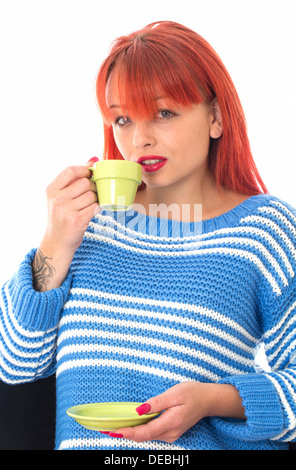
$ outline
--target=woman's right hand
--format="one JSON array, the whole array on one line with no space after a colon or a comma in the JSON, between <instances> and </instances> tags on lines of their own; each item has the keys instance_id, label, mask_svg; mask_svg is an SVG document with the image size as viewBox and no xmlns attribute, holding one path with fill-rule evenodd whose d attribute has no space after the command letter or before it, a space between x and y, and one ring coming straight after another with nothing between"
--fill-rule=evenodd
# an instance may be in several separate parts
<instances>
[{"instance_id":1,"label":"woman's right hand","mask_svg":"<svg viewBox=\"0 0 296 470\"><path fill-rule=\"evenodd\" d=\"M46 191L48 207L48 221L46 231L46 237L50 242L56 246L60 246L63 250L75 252L82 242L83 235L91 219L99 208L95 183L91 179L91 172L88 168L91 164L84 166L71 166L62 171L52 183L47 187Z\"/></svg>"},{"instance_id":2,"label":"woman's right hand","mask_svg":"<svg viewBox=\"0 0 296 470\"><path fill-rule=\"evenodd\" d=\"M62 171L51 184L47 187L46 192L48 208L48 216L45 234L33 261L33 273L35 289L41 291L57 287L61 284L67 273L75 252L80 245L82 241L84 233L91 219L100 211L95 184L91 179L91 171L87 168L92 165L93 159L84 166L71 166Z\"/></svg>"}]
</instances>

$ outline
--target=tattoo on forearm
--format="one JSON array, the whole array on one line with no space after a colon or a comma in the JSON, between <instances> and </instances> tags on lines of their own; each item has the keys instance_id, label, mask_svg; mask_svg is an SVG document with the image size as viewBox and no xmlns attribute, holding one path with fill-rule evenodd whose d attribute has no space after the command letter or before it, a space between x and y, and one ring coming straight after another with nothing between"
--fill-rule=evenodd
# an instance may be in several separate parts
<instances>
[{"instance_id":1,"label":"tattoo on forearm","mask_svg":"<svg viewBox=\"0 0 296 470\"><path fill-rule=\"evenodd\" d=\"M36 253L32 264L33 274L33 288L37 291L47 290L47 287L50 282L50 278L55 274L55 268L48 261L53 259L43 255L42 251L39 248Z\"/></svg>"}]
</instances>

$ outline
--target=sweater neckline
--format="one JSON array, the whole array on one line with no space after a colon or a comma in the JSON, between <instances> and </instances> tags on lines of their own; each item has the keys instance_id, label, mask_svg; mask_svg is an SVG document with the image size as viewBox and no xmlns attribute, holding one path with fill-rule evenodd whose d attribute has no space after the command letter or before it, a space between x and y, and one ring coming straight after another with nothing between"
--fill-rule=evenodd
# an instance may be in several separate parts
<instances>
[{"instance_id":1,"label":"sweater neckline","mask_svg":"<svg viewBox=\"0 0 296 470\"><path fill-rule=\"evenodd\" d=\"M244 201L228 211L216 217L200 221L186 222L175 220L167 219L149 215L130 209L124 212L110 211L103 211L101 215L108 215L115 219L119 224L140 234L147 235L152 235L153 237L180 238L196 236L200 236L222 228L237 224L241 218L251 214L261 205L267 203L271 197L269 194L258 194L247 198Z\"/></svg>"}]
</instances>

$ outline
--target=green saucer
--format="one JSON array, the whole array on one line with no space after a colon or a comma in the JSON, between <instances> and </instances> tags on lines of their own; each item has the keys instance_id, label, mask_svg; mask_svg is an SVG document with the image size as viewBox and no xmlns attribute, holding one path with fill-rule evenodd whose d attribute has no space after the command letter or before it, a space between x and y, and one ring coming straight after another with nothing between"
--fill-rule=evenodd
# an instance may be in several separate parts
<instances>
[{"instance_id":1,"label":"green saucer","mask_svg":"<svg viewBox=\"0 0 296 470\"><path fill-rule=\"evenodd\" d=\"M139 416L135 409L143 403L127 402L110 402L108 403L99 403L85 404L72 407L67 410L67 414L87 429L99 431L113 431L122 427L131 427L146 423L161 413L146 414Z\"/></svg>"}]
</instances>

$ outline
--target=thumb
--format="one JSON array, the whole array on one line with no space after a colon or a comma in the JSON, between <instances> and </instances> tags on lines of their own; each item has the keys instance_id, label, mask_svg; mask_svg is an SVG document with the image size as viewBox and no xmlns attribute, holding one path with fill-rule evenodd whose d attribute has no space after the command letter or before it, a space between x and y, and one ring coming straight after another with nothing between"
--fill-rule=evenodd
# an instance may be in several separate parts
<instances>
[{"instance_id":1,"label":"thumb","mask_svg":"<svg viewBox=\"0 0 296 470\"><path fill-rule=\"evenodd\" d=\"M141 405L136 408L136 412L137 412L139 416L141 416L150 412L151 410L151 405L149 403L145 403Z\"/></svg>"},{"instance_id":2,"label":"thumb","mask_svg":"<svg viewBox=\"0 0 296 470\"><path fill-rule=\"evenodd\" d=\"M140 416L144 414L145 414L161 412L171 406L170 402L171 402L169 390L165 392L148 400L135 409Z\"/></svg>"},{"instance_id":3,"label":"thumb","mask_svg":"<svg viewBox=\"0 0 296 470\"><path fill-rule=\"evenodd\" d=\"M89 160L88 159L87 165L90 163L95 163L99 161L99 158L95 156L93 157Z\"/></svg>"},{"instance_id":4,"label":"thumb","mask_svg":"<svg viewBox=\"0 0 296 470\"><path fill-rule=\"evenodd\" d=\"M163 411L169 408L177 406L183 403L184 397L182 398L181 392L186 386L186 384L177 384L164 392L148 400L144 403L135 409L140 416L144 414L155 413Z\"/></svg>"},{"instance_id":5,"label":"thumb","mask_svg":"<svg viewBox=\"0 0 296 470\"><path fill-rule=\"evenodd\" d=\"M98 158L94 156L95 157L93 157L87 162L86 166L88 167L92 167L94 163L98 162L99 160ZM90 169L90 174L92 178L93 174L93 173Z\"/></svg>"}]
</instances>

